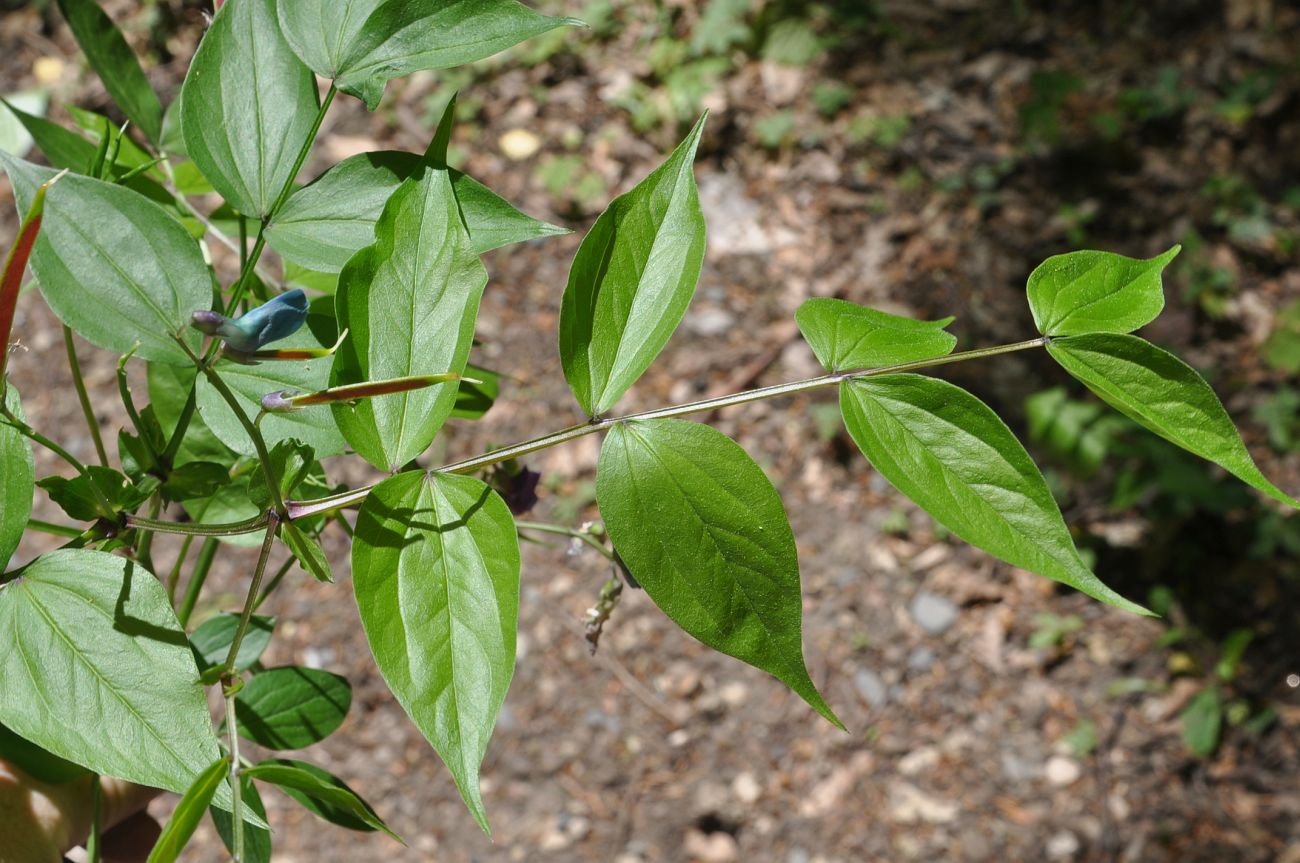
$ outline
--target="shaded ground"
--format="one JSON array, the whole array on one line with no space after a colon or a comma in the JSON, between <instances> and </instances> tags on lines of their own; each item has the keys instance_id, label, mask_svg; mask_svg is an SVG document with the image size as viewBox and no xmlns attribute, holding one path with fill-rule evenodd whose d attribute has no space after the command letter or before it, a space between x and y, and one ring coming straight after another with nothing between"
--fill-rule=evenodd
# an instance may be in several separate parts
<instances>
[{"instance_id":1,"label":"shaded ground","mask_svg":"<svg viewBox=\"0 0 1300 863\"><path fill-rule=\"evenodd\" d=\"M580 622L606 574L599 559L539 545L526 548L518 673L483 770L494 842L479 834L439 762L395 704L368 659L346 577L327 587L296 576L267 606L281 621L267 664L315 664L348 676L356 691L344 728L308 755L359 789L410 844L340 831L268 793L279 860L607 861L1110 860L1300 860L1299 696L1284 682L1297 660L1295 552L1249 553L1267 511L1252 505L1175 507L1182 489L1160 487L1119 509L1106 505L1121 469L1063 486L1068 519L1099 556L1102 578L1141 600L1157 582L1173 590L1172 623L1207 635L1164 647L1172 624L1115 613L947 539L868 468L831 422L831 393L757 404L713 418L770 471L790 511L804 569L805 647L813 677L852 731L837 733L769 677L692 643L637 592L627 591L595 658L588 656ZM816 373L788 322L804 298L829 295L932 318L953 312L964 347L1023 339L1033 331L1023 293L1024 276L1047 255L1086 245L1142 256L1185 242L1165 313L1146 333L1209 372L1266 471L1286 489L1300 488L1300 458L1273 448L1251 409L1288 380L1258 359L1278 311L1300 297L1296 206L1285 202L1300 173L1296 11L1271 3L1058 4L1054 18L1025 3L1015 15L951 0L933 4L884 4L865 19L825 6L780 5L767 34L791 17L842 39L801 66L775 63L770 40L721 52L729 64L703 102L712 112L697 174L710 228L710 252L694 306L666 353L619 408L627 411ZM466 170L534 214L571 223L579 235L493 253L479 333L486 363L515 377L485 426L457 425L447 443L449 457L575 421L553 344L559 299L580 232L607 198L642 176L679 135L669 78L701 60L654 61L703 27L693 8L614 7L606 23L553 53L523 54L456 81L473 117L453 141ZM1232 691L1277 714L1259 734L1233 728L1211 759L1188 753L1177 714L1204 684L1222 634L1245 625L1257 634ZM396 85L373 117L348 104L327 120L323 163L378 146L422 150L450 85L427 75ZM60 373L58 326L33 295L24 300L13 373L29 414L81 456L91 452L75 406L42 395ZM53 86L94 108L103 94L81 75L64 28L42 31L36 14L19 10L0 20L9 91L33 84L36 57L64 57ZM598 441L590 438L533 459L547 486L534 517L568 523L596 517L591 486ZM996 404L1021 431L1024 396L1063 380L1038 353L958 366L945 374ZM160 47L184 56L198 33L194 14L177 15ZM113 359L84 346L94 392L111 394ZM847 101L830 113L813 96L828 81L841 85ZM628 105L666 105L659 120L640 133ZM1045 613L1082 622L1041 646ZM519 160L503 134L529 132L541 149ZM240 555L222 575L226 607L239 587ZM183 61L159 71L159 85L175 88ZM210 831L193 859L219 859ZM327 548L346 572L341 534Z\"/></svg>"}]
</instances>

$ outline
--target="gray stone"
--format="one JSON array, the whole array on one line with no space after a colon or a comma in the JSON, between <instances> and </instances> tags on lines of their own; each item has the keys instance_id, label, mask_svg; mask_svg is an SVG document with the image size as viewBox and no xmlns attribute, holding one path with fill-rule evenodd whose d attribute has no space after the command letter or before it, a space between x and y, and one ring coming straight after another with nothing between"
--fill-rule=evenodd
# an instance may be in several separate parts
<instances>
[{"instance_id":1,"label":"gray stone","mask_svg":"<svg viewBox=\"0 0 1300 863\"><path fill-rule=\"evenodd\" d=\"M951 627L958 617L959 609L951 600L937 594L922 590L915 595L910 606L910 612L917 625L929 634L936 635L941 634Z\"/></svg>"},{"instance_id":2,"label":"gray stone","mask_svg":"<svg viewBox=\"0 0 1300 863\"><path fill-rule=\"evenodd\" d=\"M889 693L888 688L883 679L876 672L866 669L860 669L853 674L853 684L868 705L874 708L884 707L889 701Z\"/></svg>"},{"instance_id":3,"label":"gray stone","mask_svg":"<svg viewBox=\"0 0 1300 863\"><path fill-rule=\"evenodd\" d=\"M933 650L923 646L915 649L910 653L907 659L907 666L909 670L916 672L923 672L928 670L934 663L936 656Z\"/></svg>"}]
</instances>

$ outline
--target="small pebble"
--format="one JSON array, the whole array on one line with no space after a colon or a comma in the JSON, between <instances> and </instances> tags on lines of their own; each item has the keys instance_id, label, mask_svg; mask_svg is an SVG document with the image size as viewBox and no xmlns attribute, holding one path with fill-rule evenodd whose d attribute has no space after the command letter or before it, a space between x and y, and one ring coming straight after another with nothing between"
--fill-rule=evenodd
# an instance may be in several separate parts
<instances>
[{"instance_id":1,"label":"small pebble","mask_svg":"<svg viewBox=\"0 0 1300 863\"><path fill-rule=\"evenodd\" d=\"M1080 842L1074 834L1067 830L1062 830L1049 838L1046 848L1047 856L1052 859L1071 859L1077 854L1080 848Z\"/></svg>"},{"instance_id":2,"label":"small pebble","mask_svg":"<svg viewBox=\"0 0 1300 863\"><path fill-rule=\"evenodd\" d=\"M917 625L931 635L939 635L951 627L958 617L958 608L952 601L942 596L922 590L915 595L910 606L910 612Z\"/></svg>"},{"instance_id":3,"label":"small pebble","mask_svg":"<svg viewBox=\"0 0 1300 863\"><path fill-rule=\"evenodd\" d=\"M498 143L502 152L507 158L517 161L526 159L537 153L541 146L539 138L533 133L525 129L511 129L500 136Z\"/></svg>"},{"instance_id":4,"label":"small pebble","mask_svg":"<svg viewBox=\"0 0 1300 863\"><path fill-rule=\"evenodd\" d=\"M1050 784L1060 787L1072 784L1082 776L1082 769L1079 763L1070 758L1058 755L1049 759L1046 764L1044 774Z\"/></svg>"},{"instance_id":5,"label":"small pebble","mask_svg":"<svg viewBox=\"0 0 1300 863\"><path fill-rule=\"evenodd\" d=\"M918 647L909 654L907 661L907 666L909 670L916 672L923 672L929 670L936 658L934 651L926 647Z\"/></svg>"},{"instance_id":6,"label":"small pebble","mask_svg":"<svg viewBox=\"0 0 1300 863\"><path fill-rule=\"evenodd\" d=\"M759 783L753 774L749 772L742 772L736 776L732 783L731 790L737 799L746 804L751 804L755 802L761 797L762 789Z\"/></svg>"},{"instance_id":7,"label":"small pebble","mask_svg":"<svg viewBox=\"0 0 1300 863\"><path fill-rule=\"evenodd\" d=\"M739 858L739 847L734 837L724 832L705 833L699 830L693 829L687 832L684 843L684 848L687 858L705 863L732 863Z\"/></svg>"},{"instance_id":8,"label":"small pebble","mask_svg":"<svg viewBox=\"0 0 1300 863\"><path fill-rule=\"evenodd\" d=\"M876 672L865 669L860 669L853 674L853 683L858 692L871 708L881 708L887 705L889 701L889 692L884 680Z\"/></svg>"}]
</instances>

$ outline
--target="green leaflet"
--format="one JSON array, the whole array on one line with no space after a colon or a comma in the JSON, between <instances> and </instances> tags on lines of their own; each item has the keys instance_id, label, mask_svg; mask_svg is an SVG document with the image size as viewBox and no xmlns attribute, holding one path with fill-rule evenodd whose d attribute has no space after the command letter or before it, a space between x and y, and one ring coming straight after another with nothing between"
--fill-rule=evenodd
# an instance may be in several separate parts
<instances>
[{"instance_id":1,"label":"green leaflet","mask_svg":"<svg viewBox=\"0 0 1300 863\"><path fill-rule=\"evenodd\" d=\"M147 863L174 863L190 839L230 768L230 756L223 756L214 762L196 778L177 805L148 857Z\"/></svg>"},{"instance_id":2,"label":"green leaflet","mask_svg":"<svg viewBox=\"0 0 1300 863\"><path fill-rule=\"evenodd\" d=\"M582 23L574 19L546 17L512 0L292 0L280 0L279 19L289 43L306 64L323 77L335 79L340 89L362 99L372 111L381 99L387 80L419 71L447 68L483 59L520 42L560 26Z\"/></svg>"},{"instance_id":3,"label":"green leaflet","mask_svg":"<svg viewBox=\"0 0 1300 863\"><path fill-rule=\"evenodd\" d=\"M393 195L376 225L376 243L353 256L341 274L335 299L339 326L351 332L335 357L329 384L333 386L419 375L464 372L472 344L473 331L488 274L473 249L459 213L448 172L431 167L406 181ZM339 428L357 453L382 470L397 470L428 447L456 405L458 386L455 381L413 391L360 400L356 405L337 403L330 407Z\"/></svg>"},{"instance_id":4,"label":"green leaflet","mask_svg":"<svg viewBox=\"0 0 1300 863\"><path fill-rule=\"evenodd\" d=\"M956 319L952 317L930 322L893 315L838 299L814 298L803 303L794 316L801 332L823 366L830 371L881 367L943 356L951 353L957 342L956 337L943 330Z\"/></svg>"},{"instance_id":5,"label":"green leaflet","mask_svg":"<svg viewBox=\"0 0 1300 863\"><path fill-rule=\"evenodd\" d=\"M181 126L188 155L225 200L248 217L267 217L281 189L291 181L297 155L311 134L319 104L314 76L284 41L276 17L274 0L229 0L218 12L199 45L181 91Z\"/></svg>"},{"instance_id":6,"label":"green leaflet","mask_svg":"<svg viewBox=\"0 0 1300 863\"><path fill-rule=\"evenodd\" d=\"M944 381L909 373L847 380L840 385L841 411L846 427L865 456L887 480L957 536L1012 564L1068 585L1100 601L1137 613L1150 613L1106 587L1082 562L1059 510L1039 470L1015 436L989 407L966 391Z\"/></svg>"},{"instance_id":7,"label":"green leaflet","mask_svg":"<svg viewBox=\"0 0 1300 863\"><path fill-rule=\"evenodd\" d=\"M338 272L353 254L375 242L375 224L394 191L424 164L421 155L395 151L364 153L342 161L290 197L267 231L268 242L278 253L304 267L321 272ZM450 168L449 175L475 253L480 254L512 243L568 233L567 230L528 216L469 176Z\"/></svg>"},{"instance_id":8,"label":"green leaflet","mask_svg":"<svg viewBox=\"0 0 1300 863\"><path fill-rule=\"evenodd\" d=\"M257 365L245 365L222 359L214 366L228 387L235 393L249 418L255 417L261 411L260 400L266 394L277 391L314 392L328 387L331 358L323 357L305 360L261 362ZM324 407L311 407L292 412L269 414L262 419L260 427L268 446L295 439L309 446L319 459L342 453L346 445L330 410ZM241 423L220 394L205 377L200 376L198 382L197 413L221 442L242 455L255 455L255 449ZM276 344L277 348L318 348L327 346L305 327L292 337Z\"/></svg>"},{"instance_id":9,"label":"green leaflet","mask_svg":"<svg viewBox=\"0 0 1300 863\"><path fill-rule=\"evenodd\" d=\"M1093 334L1054 339L1046 346L1049 353L1070 373L1117 410L1153 432L1196 455L1218 464L1250 486L1291 507L1300 507L1300 502L1278 489L1258 469L1224 407L1204 379L1182 360L1139 337L1121 334Z\"/></svg>"},{"instance_id":10,"label":"green leaflet","mask_svg":"<svg viewBox=\"0 0 1300 863\"><path fill-rule=\"evenodd\" d=\"M779 495L764 473L735 442L708 426L681 420L660 419L615 425L602 446L597 475L597 497L601 513L619 555L654 602L686 632L711 647L774 675L838 728L844 727L818 692L805 667L801 639L801 595L796 547Z\"/></svg>"},{"instance_id":11,"label":"green leaflet","mask_svg":"<svg viewBox=\"0 0 1300 863\"><path fill-rule=\"evenodd\" d=\"M518 613L520 560L514 521L502 498L474 477L407 472L383 481L370 494L360 508L352 552L353 577L357 605L375 660L390 689L447 765L468 807L485 831L489 829L479 789L479 768L513 673Z\"/></svg>"},{"instance_id":12,"label":"green leaflet","mask_svg":"<svg viewBox=\"0 0 1300 863\"><path fill-rule=\"evenodd\" d=\"M393 833L368 804L341 780L315 765L291 759L267 759L244 771L244 776L275 785L310 811L327 821L353 830L364 831L380 830L400 842L400 837Z\"/></svg>"},{"instance_id":13,"label":"green leaflet","mask_svg":"<svg viewBox=\"0 0 1300 863\"><path fill-rule=\"evenodd\" d=\"M31 513L34 488L34 463L28 439L0 419L0 464L5 468L0 479L0 572L2 572L16 549L26 528L27 520ZM6 406L20 419L23 415L20 400L16 389L4 382Z\"/></svg>"},{"instance_id":14,"label":"green leaflet","mask_svg":"<svg viewBox=\"0 0 1300 863\"><path fill-rule=\"evenodd\" d=\"M237 694L237 727L241 735L259 745L272 749L300 749L324 739L336 730L343 721L351 705L352 691L347 679L323 670L297 667L279 667L255 674Z\"/></svg>"},{"instance_id":15,"label":"green leaflet","mask_svg":"<svg viewBox=\"0 0 1300 863\"><path fill-rule=\"evenodd\" d=\"M44 555L24 570L21 578L0 589L0 630L6 642L0 652L0 677L5 683L5 697L0 700L0 723L52 753L96 772L182 793L220 754L192 652L157 577L121 557L89 550L59 550ZM220 790L217 805L230 807L228 789Z\"/></svg>"},{"instance_id":16,"label":"green leaflet","mask_svg":"<svg viewBox=\"0 0 1300 863\"><path fill-rule=\"evenodd\" d=\"M1036 325L1042 334L1053 336L1087 333L1127 333L1142 327L1157 317L1165 304L1160 273L1182 248L1175 246L1157 257L1141 260L1101 251L1081 251L1050 257L1035 269L1028 279L1028 298Z\"/></svg>"},{"instance_id":17,"label":"green leaflet","mask_svg":"<svg viewBox=\"0 0 1300 863\"><path fill-rule=\"evenodd\" d=\"M137 357L181 366L191 362L173 337L180 336L197 351L200 336L188 327L191 313L211 305L212 277L195 240L165 210L129 188L70 173L53 186L47 194L42 227L32 253L31 266L47 302L60 319L92 343L121 354L136 348ZM0 153L0 160L11 178L21 212L26 210L39 187L56 173Z\"/></svg>"},{"instance_id":18,"label":"green leaflet","mask_svg":"<svg viewBox=\"0 0 1300 863\"><path fill-rule=\"evenodd\" d=\"M158 143L162 127L162 107L156 94L151 87L136 57L117 28L94 0L58 0L59 8L91 65L102 80L108 93L131 122L143 132L150 142Z\"/></svg>"},{"instance_id":19,"label":"green leaflet","mask_svg":"<svg viewBox=\"0 0 1300 863\"><path fill-rule=\"evenodd\" d=\"M615 199L597 219L575 255L560 312L560 352L566 379L583 410L594 417L608 410L650 365L676 329L694 293L705 251L705 226L693 173L693 161L705 120L704 116L665 162L631 190Z\"/></svg>"}]
</instances>

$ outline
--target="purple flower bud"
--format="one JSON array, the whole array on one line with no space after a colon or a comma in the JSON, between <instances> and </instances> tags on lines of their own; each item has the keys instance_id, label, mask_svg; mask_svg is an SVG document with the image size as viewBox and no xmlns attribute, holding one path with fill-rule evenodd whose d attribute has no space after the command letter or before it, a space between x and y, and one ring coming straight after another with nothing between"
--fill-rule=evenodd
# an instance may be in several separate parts
<instances>
[{"instance_id":1,"label":"purple flower bud","mask_svg":"<svg viewBox=\"0 0 1300 863\"><path fill-rule=\"evenodd\" d=\"M281 413L295 411L298 407L292 400L292 396L296 394L288 389L265 394L260 401L262 410L271 413Z\"/></svg>"}]
</instances>

